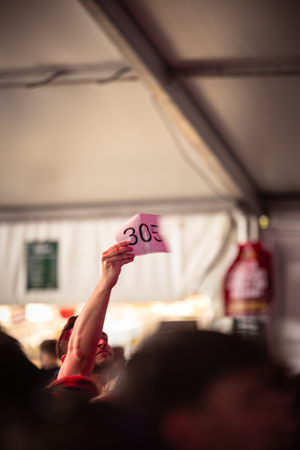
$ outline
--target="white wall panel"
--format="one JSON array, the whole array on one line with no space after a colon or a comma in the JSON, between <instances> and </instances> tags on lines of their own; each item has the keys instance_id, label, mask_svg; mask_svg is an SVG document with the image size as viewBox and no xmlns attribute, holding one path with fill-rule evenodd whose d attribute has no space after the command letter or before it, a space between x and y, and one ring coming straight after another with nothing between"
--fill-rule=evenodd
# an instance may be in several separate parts
<instances>
[{"instance_id":1,"label":"white wall panel","mask_svg":"<svg viewBox=\"0 0 300 450\"><path fill-rule=\"evenodd\" d=\"M79 303L87 301L99 278L101 253L115 243L113 231L129 217L125 216L117 218L70 220L72 219L42 221L6 222L0 223L0 304L19 304L31 302L69 304ZM133 263L123 268L120 279L112 294L112 302L132 302L169 301L183 299L194 293L203 293L220 302L220 289L224 273L229 263L228 256L232 247L236 242L236 229L230 212L181 215L170 215L163 217L162 226L173 253L167 254L155 254L137 257ZM25 245L29 241L59 241L58 280L59 288L55 290L36 290L26 291L26 264Z\"/></svg>"}]
</instances>

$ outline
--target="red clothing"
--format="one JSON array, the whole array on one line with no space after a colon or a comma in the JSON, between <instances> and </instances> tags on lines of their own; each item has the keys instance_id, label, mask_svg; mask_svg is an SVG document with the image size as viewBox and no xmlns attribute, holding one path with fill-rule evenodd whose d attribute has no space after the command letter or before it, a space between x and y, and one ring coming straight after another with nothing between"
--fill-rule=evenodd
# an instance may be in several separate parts
<instances>
[{"instance_id":1,"label":"red clothing","mask_svg":"<svg viewBox=\"0 0 300 450\"><path fill-rule=\"evenodd\" d=\"M90 378L78 375L74 376L68 376L55 381L49 385L49 389L54 393L58 395L73 394L81 397L87 400L87 401L98 396L99 394L98 390L96 385Z\"/></svg>"}]
</instances>

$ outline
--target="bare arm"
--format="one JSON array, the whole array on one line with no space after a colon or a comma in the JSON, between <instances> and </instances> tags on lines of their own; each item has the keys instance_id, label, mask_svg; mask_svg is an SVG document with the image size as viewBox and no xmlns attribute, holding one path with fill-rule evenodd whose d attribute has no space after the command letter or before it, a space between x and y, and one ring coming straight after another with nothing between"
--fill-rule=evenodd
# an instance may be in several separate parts
<instances>
[{"instance_id":1,"label":"bare arm","mask_svg":"<svg viewBox=\"0 0 300 450\"><path fill-rule=\"evenodd\" d=\"M74 328L69 342L67 355L58 375L58 379L66 376L77 375L90 376L93 369L98 343L101 337L107 308L110 296L111 290L116 284L123 265L132 262L134 258L129 252L133 250L128 241L124 241L115 245L102 254L102 272L101 277L89 300L76 320Z\"/></svg>"}]
</instances>

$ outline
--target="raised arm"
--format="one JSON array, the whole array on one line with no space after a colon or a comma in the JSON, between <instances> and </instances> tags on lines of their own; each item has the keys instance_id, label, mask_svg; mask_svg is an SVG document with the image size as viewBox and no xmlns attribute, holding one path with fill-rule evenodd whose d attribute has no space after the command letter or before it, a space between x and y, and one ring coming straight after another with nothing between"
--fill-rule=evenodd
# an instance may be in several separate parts
<instances>
[{"instance_id":1,"label":"raised arm","mask_svg":"<svg viewBox=\"0 0 300 450\"><path fill-rule=\"evenodd\" d=\"M68 346L67 355L58 375L58 379L68 376L75 375L81 375L89 377L93 369L98 343L101 337L104 322L111 291L117 282L122 266L133 261L134 256L129 253L133 250L128 241L116 244L102 254L102 271L100 279L89 300L76 320L75 324Z\"/></svg>"}]
</instances>

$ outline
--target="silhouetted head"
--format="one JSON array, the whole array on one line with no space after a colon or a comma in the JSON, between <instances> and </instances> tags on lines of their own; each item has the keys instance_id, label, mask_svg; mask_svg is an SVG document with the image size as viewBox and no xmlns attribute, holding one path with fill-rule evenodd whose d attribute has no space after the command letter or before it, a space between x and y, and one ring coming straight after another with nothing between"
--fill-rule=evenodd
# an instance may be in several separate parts
<instances>
[{"instance_id":1,"label":"silhouetted head","mask_svg":"<svg viewBox=\"0 0 300 450\"><path fill-rule=\"evenodd\" d=\"M44 340L40 345L40 358L43 370L44 369L52 369L56 367L57 367L57 363L56 344L56 340L54 339Z\"/></svg>"},{"instance_id":2,"label":"silhouetted head","mask_svg":"<svg viewBox=\"0 0 300 450\"><path fill-rule=\"evenodd\" d=\"M1 361L0 382L0 397L2 402L5 398L9 401L14 397L24 397L29 394L29 395L43 386L45 380L40 370L35 365L30 362L24 353L18 341L12 337L3 332L0 332L0 357Z\"/></svg>"},{"instance_id":3,"label":"silhouetted head","mask_svg":"<svg viewBox=\"0 0 300 450\"><path fill-rule=\"evenodd\" d=\"M267 381L272 370L272 361L266 350L244 341L240 337L205 331L172 332L154 335L139 349L127 366L123 377L118 388L117 399L123 407L138 417L143 417L159 431L170 446L182 450L237 450L244 449L259 450L266 449L268 440L267 428L262 417L263 400Z\"/></svg>"}]
</instances>

